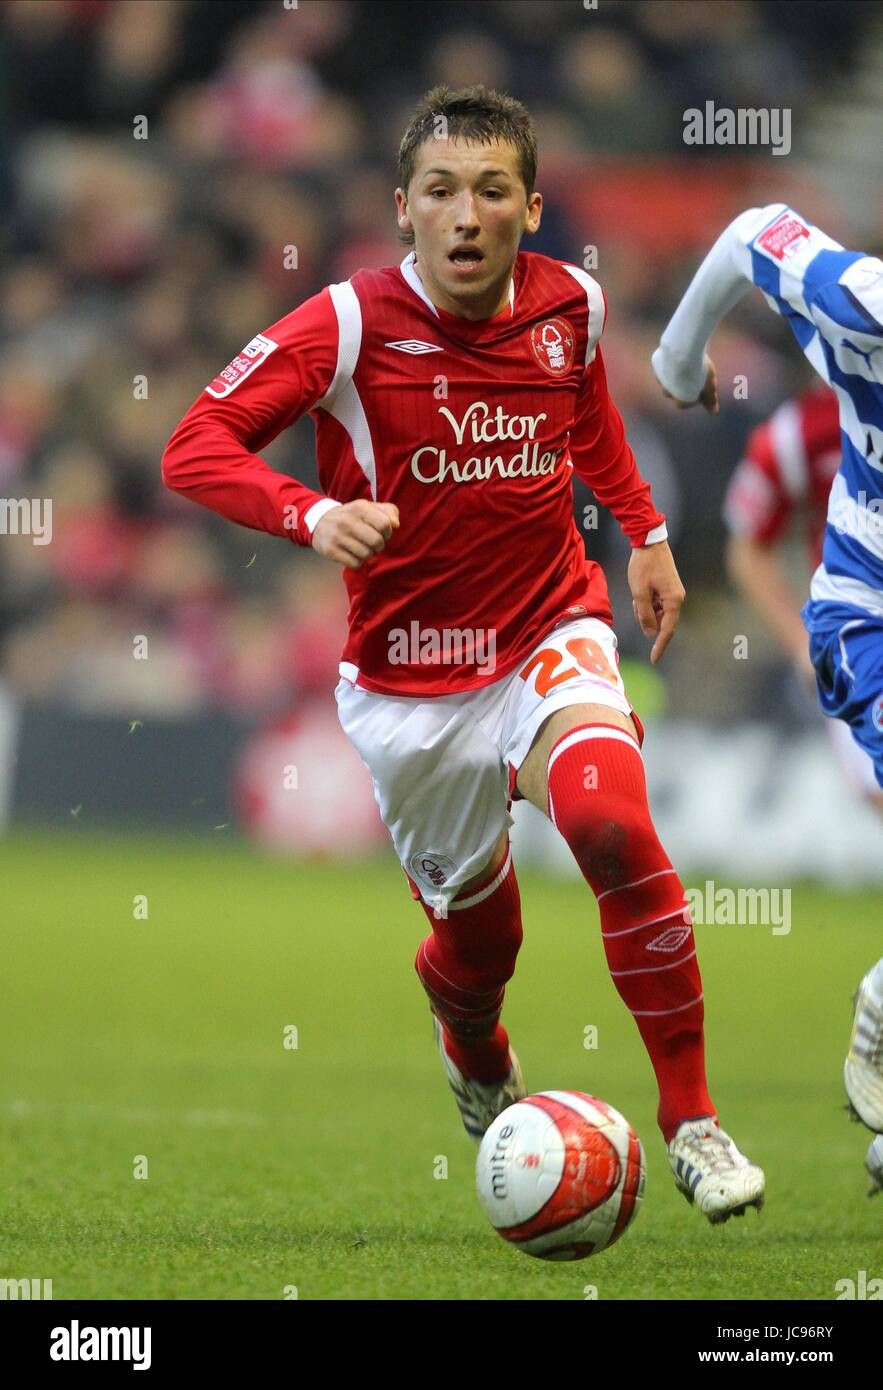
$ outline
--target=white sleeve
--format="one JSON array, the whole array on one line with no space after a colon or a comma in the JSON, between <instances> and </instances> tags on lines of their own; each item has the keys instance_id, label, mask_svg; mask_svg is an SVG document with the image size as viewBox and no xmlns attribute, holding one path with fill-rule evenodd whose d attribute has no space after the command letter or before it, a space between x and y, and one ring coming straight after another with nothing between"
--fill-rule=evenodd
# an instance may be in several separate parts
<instances>
[{"instance_id":1,"label":"white sleeve","mask_svg":"<svg viewBox=\"0 0 883 1390\"><path fill-rule=\"evenodd\" d=\"M786 204L774 204L766 207L749 209L733 220L719 237L697 271L676 311L661 337L660 344L651 359L654 372L661 385L679 400L692 403L697 400L704 384L707 370L706 345L718 323L754 283L749 245L763 228L785 210Z\"/></svg>"}]
</instances>

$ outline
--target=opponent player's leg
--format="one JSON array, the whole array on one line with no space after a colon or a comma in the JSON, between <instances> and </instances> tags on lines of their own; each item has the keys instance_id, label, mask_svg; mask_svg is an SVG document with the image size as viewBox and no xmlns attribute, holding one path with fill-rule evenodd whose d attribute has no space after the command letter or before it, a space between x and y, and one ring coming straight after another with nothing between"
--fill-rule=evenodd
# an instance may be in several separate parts
<instances>
[{"instance_id":1,"label":"opponent player's leg","mask_svg":"<svg viewBox=\"0 0 883 1390\"><path fill-rule=\"evenodd\" d=\"M883 957L864 976L855 995L853 1024L844 1065L844 1081L851 1113L877 1134L883 1133ZM877 627L879 646L868 661L857 659L853 691L864 677L864 686L878 693L867 703L850 728L858 750L872 762L878 783L883 783L883 650L883 625ZM880 1147L872 1144L866 1158L866 1166L873 1181L880 1176ZM878 790L875 804L883 810L883 785Z\"/></svg>"},{"instance_id":2,"label":"opponent player's leg","mask_svg":"<svg viewBox=\"0 0 883 1390\"><path fill-rule=\"evenodd\" d=\"M865 1161L865 1166L869 1179L867 1191L867 1195L872 1197L883 1191L883 1135L877 1135L869 1147Z\"/></svg>"},{"instance_id":3,"label":"opponent player's leg","mask_svg":"<svg viewBox=\"0 0 883 1390\"><path fill-rule=\"evenodd\" d=\"M840 718L825 719L825 726L838 761L854 793L879 814L883 818L883 791L877 779L873 758L857 741L848 723Z\"/></svg>"},{"instance_id":4,"label":"opponent player's leg","mask_svg":"<svg viewBox=\"0 0 883 1390\"><path fill-rule=\"evenodd\" d=\"M678 1187L714 1222L763 1204L764 1173L744 1157L719 1125L706 1083L703 1030L703 996L693 933L682 883L660 843L652 823L637 729L631 717L605 704L579 704L557 710L542 725L517 774L519 792L550 817L570 847L583 874L598 899L605 952L616 988L634 1017L656 1073L660 1097L658 1116Z\"/></svg>"},{"instance_id":5,"label":"opponent player's leg","mask_svg":"<svg viewBox=\"0 0 883 1390\"><path fill-rule=\"evenodd\" d=\"M866 614L825 626L823 605L808 605L803 617L812 609L813 624L810 639L810 655L816 671L819 703L831 720L842 720L849 728L854 741L872 763L877 783L883 791L883 620ZM865 974L856 994L853 1026L844 1067L844 1081L852 1112L874 1131L883 1132L883 958Z\"/></svg>"},{"instance_id":6,"label":"opponent player's leg","mask_svg":"<svg viewBox=\"0 0 883 1390\"><path fill-rule=\"evenodd\" d=\"M874 1132L883 1133L883 957L865 975L856 994L853 1025L844 1066L844 1081L849 1100L851 1113Z\"/></svg>"},{"instance_id":7,"label":"opponent player's leg","mask_svg":"<svg viewBox=\"0 0 883 1390\"><path fill-rule=\"evenodd\" d=\"M864 976L855 995L853 1024L844 1065L844 1082L849 1100L849 1109L852 1115L878 1134L883 1134L883 957ZM871 1144L866 1157L866 1167L871 1177L871 1196L883 1185L883 1141L878 1140ZM868 800L883 814L883 788L874 793L865 793ZM856 745L859 756L868 757L864 749Z\"/></svg>"}]
</instances>

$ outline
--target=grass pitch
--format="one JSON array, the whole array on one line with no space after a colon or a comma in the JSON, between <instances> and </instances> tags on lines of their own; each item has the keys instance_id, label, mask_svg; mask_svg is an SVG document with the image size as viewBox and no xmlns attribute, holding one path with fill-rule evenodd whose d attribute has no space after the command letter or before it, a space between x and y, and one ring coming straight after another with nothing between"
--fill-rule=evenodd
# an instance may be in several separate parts
<instances>
[{"instance_id":1,"label":"grass pitch","mask_svg":"<svg viewBox=\"0 0 883 1390\"><path fill-rule=\"evenodd\" d=\"M474 1159L435 1052L427 1003L413 971L413 956L428 926L395 861L347 866L270 861L220 834L210 842L88 834L17 831L0 844L4 906L0 1102L2 1277L52 1279L55 1299L283 1299L470 1299L583 1299L594 1285L599 1299L834 1298L838 1278L883 1275L883 1202L865 1199L862 1161L869 1135L844 1119L841 1067L851 1020L851 993L882 948L883 893L846 894L795 886L787 936L757 925L696 927L705 988L710 1083L724 1126L767 1173L767 1209L713 1229L675 1190L655 1122L656 1086L639 1037L607 974L593 897L585 886L520 873L526 939L503 1014L532 1090L569 1087L597 1093L627 1114L648 1151L645 1207L621 1243L594 1259L560 1266L533 1260L506 1246L487 1225L474 1193ZM598 1028L597 1050L583 1048L587 1024Z\"/></svg>"}]
</instances>

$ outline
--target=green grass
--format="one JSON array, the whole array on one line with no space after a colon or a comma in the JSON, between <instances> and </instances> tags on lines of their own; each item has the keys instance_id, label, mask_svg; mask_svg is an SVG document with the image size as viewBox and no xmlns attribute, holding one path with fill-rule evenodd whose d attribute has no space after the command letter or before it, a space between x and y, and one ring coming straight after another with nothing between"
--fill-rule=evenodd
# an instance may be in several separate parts
<instances>
[{"instance_id":1,"label":"green grass","mask_svg":"<svg viewBox=\"0 0 883 1390\"><path fill-rule=\"evenodd\" d=\"M656 1089L640 1040L607 975L592 896L584 886L521 874L526 938L504 1015L533 1090L571 1086L601 1095L626 1113L644 1140L649 1163L646 1201L631 1232L597 1259L557 1267L508 1249L486 1224L473 1190L474 1150L462 1131L433 1046L428 1009L411 964L426 923L390 853L381 864L294 864L264 859L222 835L212 842L32 831L0 841L3 912L0 1114L2 1277L52 1278L54 1298L280 1299L289 1284L305 1299L581 1299L591 1283L601 1299L833 1298L838 1278L883 1274L883 1203L865 1199L862 1163L868 1135L844 1119L840 1071L851 1016L850 993L880 950L883 893L849 895L795 886L789 936L759 926L697 927L706 996L710 1082L724 1125L768 1174L767 1210L713 1230L675 1191L655 1123ZM133 898L147 894L149 920L133 919ZM582 1048L587 1023L599 1029L598 1051ZM132 1177L136 1155L147 1156L148 1180ZM298 1027L298 1050L283 1048L284 1028ZM449 1161L446 1181L432 1175L439 1154Z\"/></svg>"}]
</instances>

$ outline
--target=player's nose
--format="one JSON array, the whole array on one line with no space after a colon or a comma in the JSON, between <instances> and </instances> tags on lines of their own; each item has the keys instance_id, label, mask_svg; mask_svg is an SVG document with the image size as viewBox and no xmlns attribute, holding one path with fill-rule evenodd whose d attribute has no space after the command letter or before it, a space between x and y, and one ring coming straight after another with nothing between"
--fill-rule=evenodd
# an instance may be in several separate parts
<instances>
[{"instance_id":1,"label":"player's nose","mask_svg":"<svg viewBox=\"0 0 883 1390\"><path fill-rule=\"evenodd\" d=\"M477 230L479 226L476 201L472 194L464 191L455 205L455 230L459 232Z\"/></svg>"}]
</instances>

